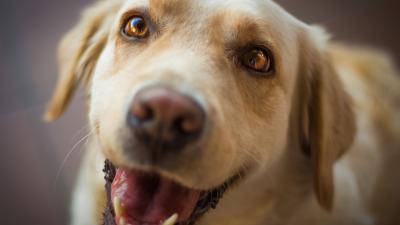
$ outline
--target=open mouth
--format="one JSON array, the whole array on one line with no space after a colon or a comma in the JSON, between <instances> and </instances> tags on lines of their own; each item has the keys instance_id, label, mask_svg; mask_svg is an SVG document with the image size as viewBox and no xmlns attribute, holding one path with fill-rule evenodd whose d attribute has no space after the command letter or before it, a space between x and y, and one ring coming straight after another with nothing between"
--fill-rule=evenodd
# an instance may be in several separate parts
<instances>
[{"instance_id":1,"label":"open mouth","mask_svg":"<svg viewBox=\"0 0 400 225\"><path fill-rule=\"evenodd\" d=\"M104 169L105 175L108 203L104 213L104 225L193 225L203 215L209 210L216 207L226 190L241 177L239 174L229 179L223 184L216 188L209 190L197 190L186 187L176 182L156 174L133 169L124 169L114 167L110 161L106 160Z\"/></svg>"}]
</instances>

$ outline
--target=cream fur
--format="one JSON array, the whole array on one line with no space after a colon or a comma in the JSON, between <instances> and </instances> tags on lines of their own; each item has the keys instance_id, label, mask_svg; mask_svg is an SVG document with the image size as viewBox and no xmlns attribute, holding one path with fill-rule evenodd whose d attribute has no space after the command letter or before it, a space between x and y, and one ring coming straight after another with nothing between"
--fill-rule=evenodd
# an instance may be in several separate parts
<instances>
[{"instance_id":1,"label":"cream fur","mask_svg":"<svg viewBox=\"0 0 400 225\"><path fill-rule=\"evenodd\" d=\"M135 93L145 86L159 84L168 85L196 99L205 109L212 122L211 127L199 144L185 154L177 156L169 165L154 165L153 169L187 186L200 189L209 189L221 184L240 170L246 169L246 176L227 193L216 209L207 213L197 224L204 225L367 224L400 224L400 217L397 211L400 206L400 172L398 165L400 158L400 83L397 71L386 55L375 50L332 44L324 30L302 23L270 0L192 0L102 0L87 9L78 25L67 35L60 47L60 59L61 77L46 116L47 120L54 120L62 114L78 84L83 81L88 92L89 119L93 132L75 192L72 208L73 216L72 225L88 225L101 224L101 215L105 202L104 183L101 168L105 157L120 166L146 168L141 166L137 159L129 157L121 150L129 135L125 123L126 110ZM256 78L233 63L226 49L266 42L275 56L276 72L271 78ZM163 25L159 33L143 43L127 42L120 34L123 16L132 11L149 8L150 17ZM201 148L201 154L196 154L195 147ZM310 157L305 156L304 151L309 151Z\"/></svg>"}]
</instances>

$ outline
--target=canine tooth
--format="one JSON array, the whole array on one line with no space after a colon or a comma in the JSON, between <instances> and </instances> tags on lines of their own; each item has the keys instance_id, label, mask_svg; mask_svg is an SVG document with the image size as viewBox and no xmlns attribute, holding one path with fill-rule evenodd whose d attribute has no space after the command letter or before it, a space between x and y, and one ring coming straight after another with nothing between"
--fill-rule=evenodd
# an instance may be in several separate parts
<instances>
[{"instance_id":1,"label":"canine tooth","mask_svg":"<svg viewBox=\"0 0 400 225\"><path fill-rule=\"evenodd\" d=\"M178 220L178 214L176 213L171 216L171 217L164 221L162 225L175 225Z\"/></svg>"},{"instance_id":2,"label":"canine tooth","mask_svg":"<svg viewBox=\"0 0 400 225\"><path fill-rule=\"evenodd\" d=\"M124 219L122 217L124 213L124 209L121 204L120 199L117 197L116 196L113 200L113 203L115 215L117 218L120 217L122 218L120 219ZM121 223L120 225L122 225Z\"/></svg>"},{"instance_id":3,"label":"canine tooth","mask_svg":"<svg viewBox=\"0 0 400 225\"><path fill-rule=\"evenodd\" d=\"M126 222L125 218L123 217L122 216L119 220L119 225L127 225Z\"/></svg>"}]
</instances>

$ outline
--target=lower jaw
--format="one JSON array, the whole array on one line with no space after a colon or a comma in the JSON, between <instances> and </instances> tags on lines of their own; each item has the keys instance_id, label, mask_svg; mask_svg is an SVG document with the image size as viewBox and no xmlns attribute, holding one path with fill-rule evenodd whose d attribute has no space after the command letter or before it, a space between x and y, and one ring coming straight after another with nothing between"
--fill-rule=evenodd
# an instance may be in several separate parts
<instances>
[{"instance_id":1,"label":"lower jaw","mask_svg":"<svg viewBox=\"0 0 400 225\"><path fill-rule=\"evenodd\" d=\"M190 217L184 221L177 222L176 225L193 225L207 212L211 209L215 209L217 206L219 201L223 196L224 193L243 176L243 172L241 172L227 180L225 183L214 189L206 191L202 191L194 209L192 212ZM108 202L105 210L103 214L104 220L103 225L126 225L121 223L117 224L115 221L116 216L111 194L111 185L116 175L116 169L110 161L106 159L104 169L106 184L105 186L107 195ZM153 223L131 222L131 225L158 225L161 223Z\"/></svg>"}]
</instances>

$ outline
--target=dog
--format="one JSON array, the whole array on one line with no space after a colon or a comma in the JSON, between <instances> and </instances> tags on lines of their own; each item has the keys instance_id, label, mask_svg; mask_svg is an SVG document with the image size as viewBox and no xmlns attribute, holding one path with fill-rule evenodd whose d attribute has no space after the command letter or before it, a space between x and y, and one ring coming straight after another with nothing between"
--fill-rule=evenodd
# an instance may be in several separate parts
<instances>
[{"instance_id":1,"label":"dog","mask_svg":"<svg viewBox=\"0 0 400 225\"><path fill-rule=\"evenodd\" d=\"M81 85L87 90L88 113L91 135L74 194L71 224L76 225L89 225L102 224L107 200L102 170L105 160L111 161L117 170L111 193L116 225L161 224L163 220L173 219L172 224L224 225L347 224L400 224L400 194L400 79L394 64L386 54L377 50L333 43L324 28L305 24L269 0L104 0L95 3L86 10L78 24L65 36L59 47L60 77L45 117L49 122L59 118L66 108L77 88ZM202 200L208 206L197 217L192 217Z\"/></svg>"}]
</instances>

